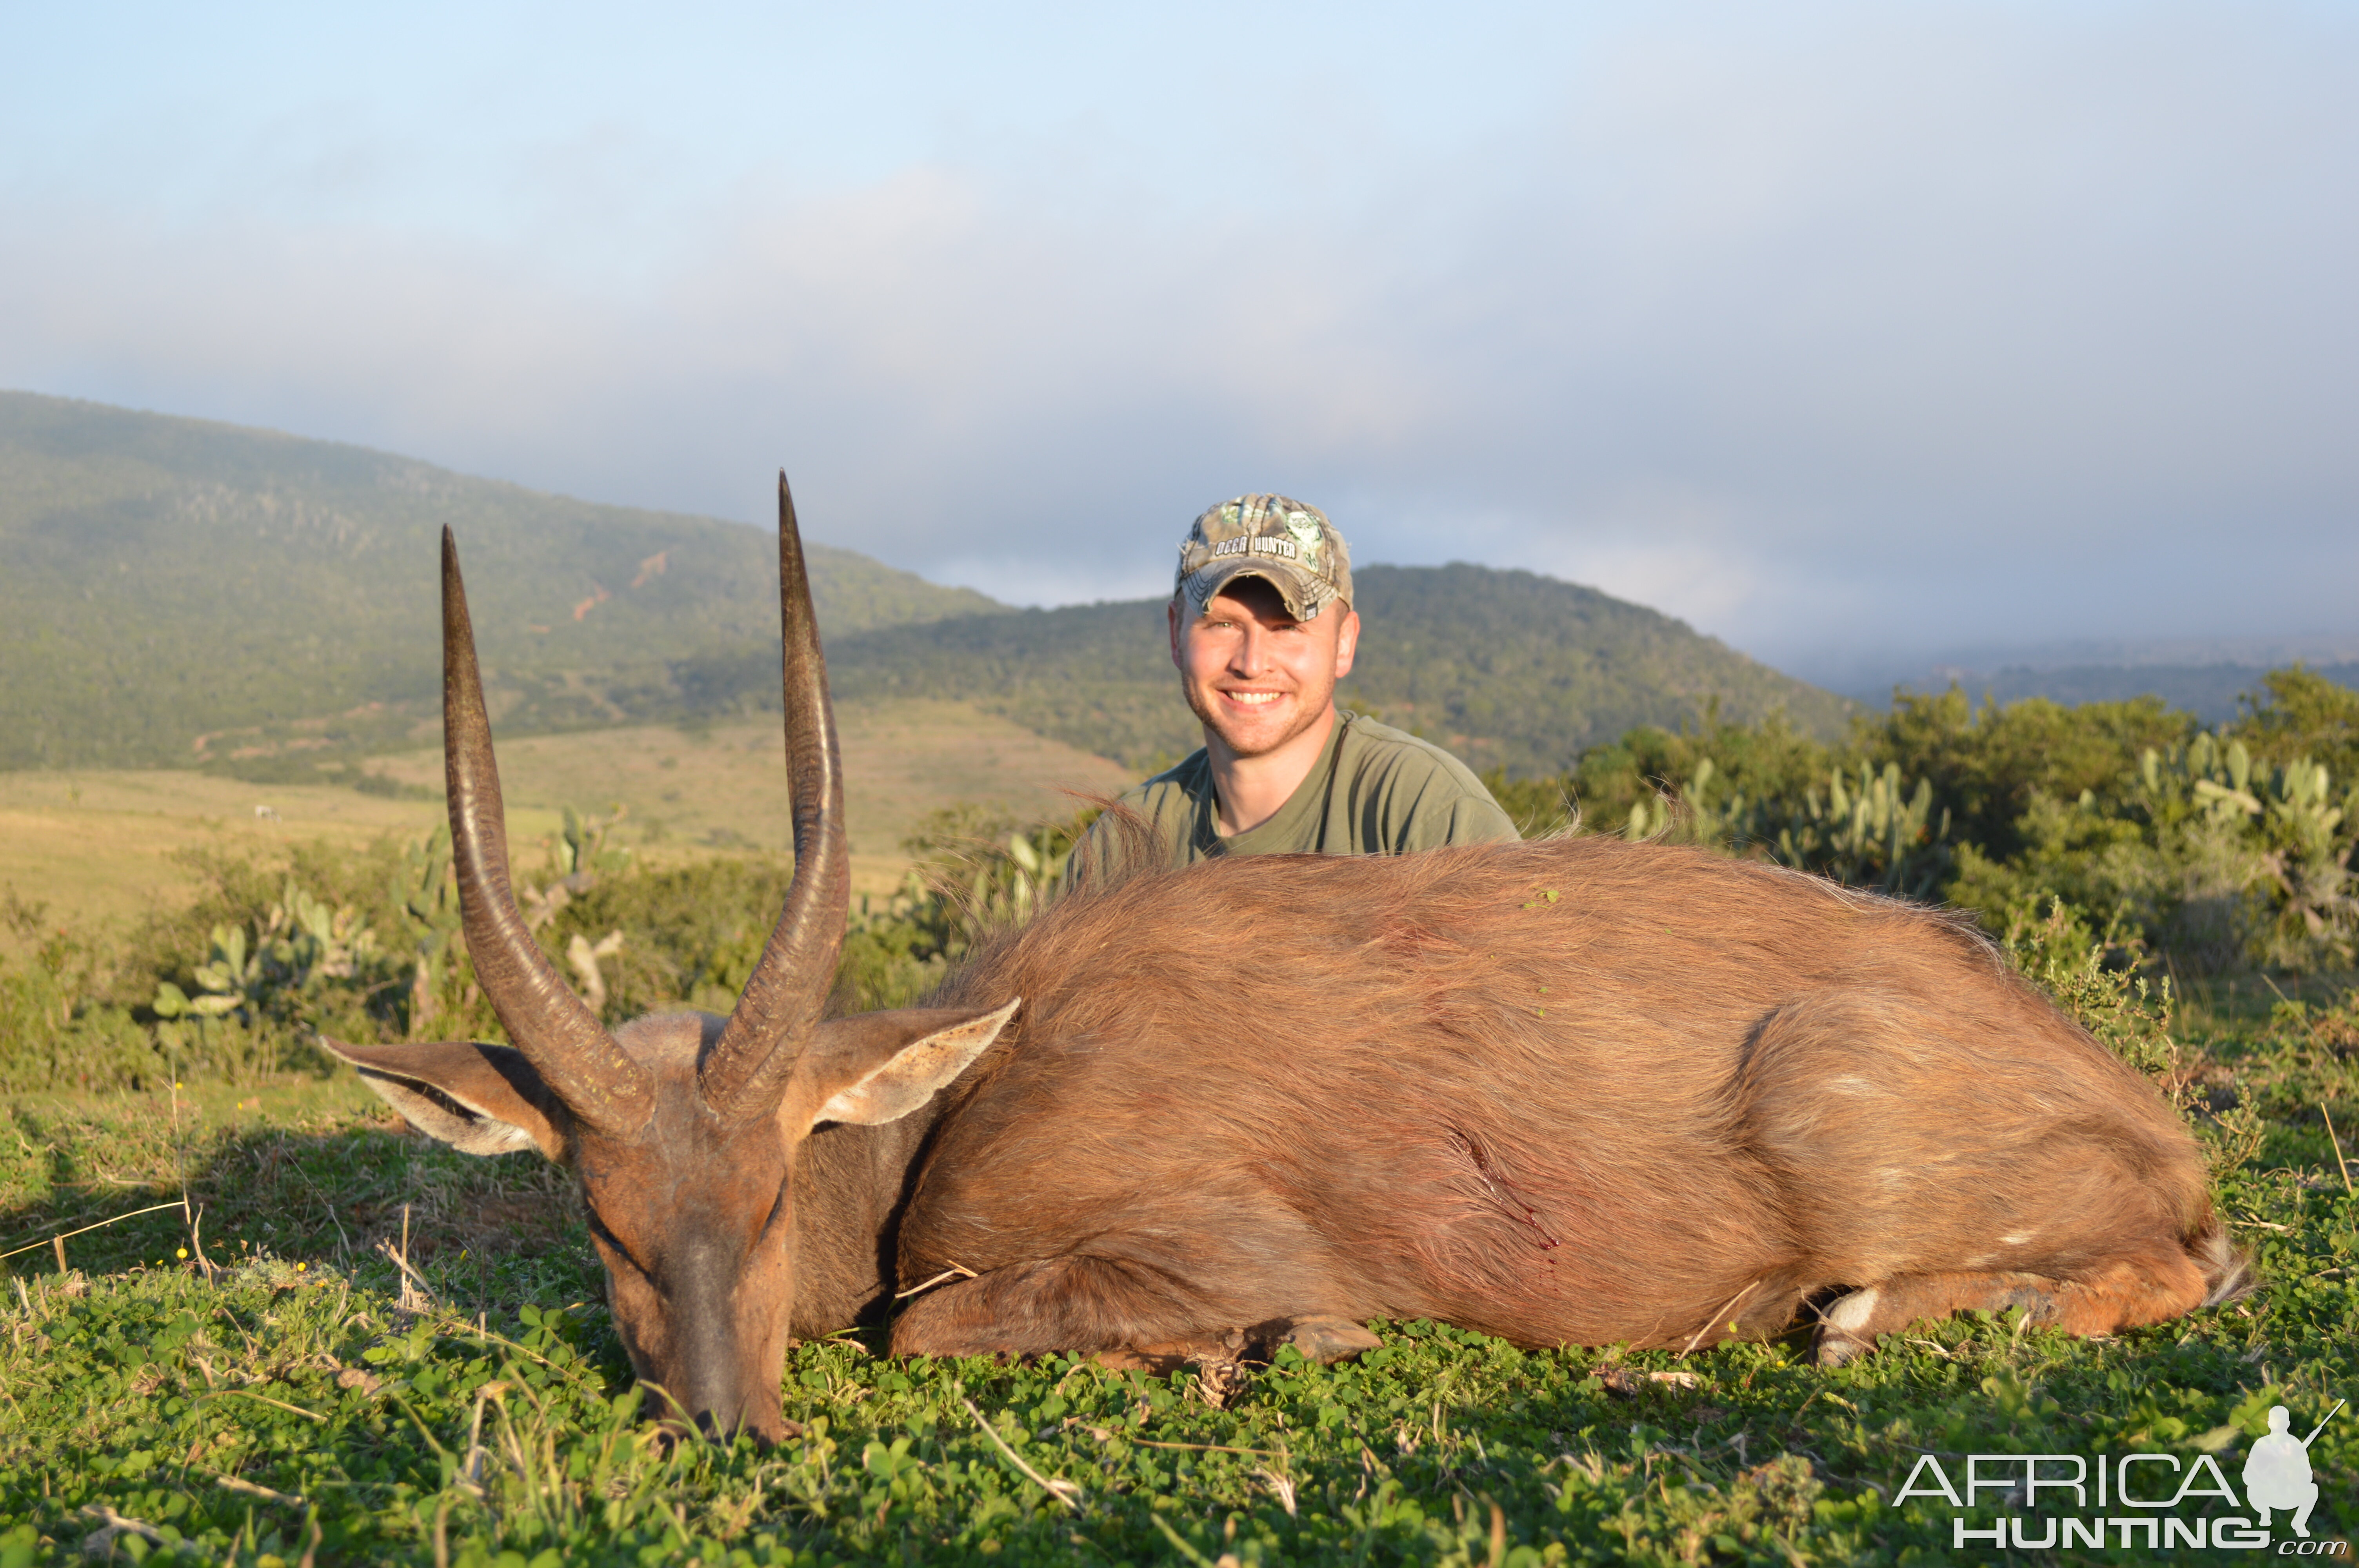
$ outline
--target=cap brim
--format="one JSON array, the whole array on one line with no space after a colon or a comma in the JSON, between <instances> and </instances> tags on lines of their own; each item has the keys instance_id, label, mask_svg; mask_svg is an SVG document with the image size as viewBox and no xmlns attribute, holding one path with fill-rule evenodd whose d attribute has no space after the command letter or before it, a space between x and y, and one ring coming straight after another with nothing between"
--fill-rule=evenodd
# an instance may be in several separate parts
<instances>
[{"instance_id":1,"label":"cap brim","mask_svg":"<svg viewBox=\"0 0 2359 1568\"><path fill-rule=\"evenodd\" d=\"M1238 579L1257 578L1268 582L1277 590L1290 615L1299 622L1315 620L1328 602L1339 598L1322 578L1289 564L1263 558L1225 562L1193 574L1187 587L1201 606ZM1322 601L1320 589L1326 589L1331 598Z\"/></svg>"}]
</instances>

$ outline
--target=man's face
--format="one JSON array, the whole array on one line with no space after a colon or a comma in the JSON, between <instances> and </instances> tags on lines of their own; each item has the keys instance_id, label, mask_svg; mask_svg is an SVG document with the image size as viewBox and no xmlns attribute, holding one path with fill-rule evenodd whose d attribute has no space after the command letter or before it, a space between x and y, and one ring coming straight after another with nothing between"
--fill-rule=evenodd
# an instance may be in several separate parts
<instances>
[{"instance_id":1,"label":"man's face","mask_svg":"<svg viewBox=\"0 0 2359 1568\"><path fill-rule=\"evenodd\" d=\"M1316 725L1329 709L1336 682L1352 669L1359 625L1357 614L1335 600L1312 622L1296 622L1274 586L1259 577L1233 578L1196 618L1188 618L1190 602L1183 594L1169 609L1173 662L1180 672L1187 702L1210 731L1239 757L1259 756L1277 750Z\"/></svg>"}]
</instances>

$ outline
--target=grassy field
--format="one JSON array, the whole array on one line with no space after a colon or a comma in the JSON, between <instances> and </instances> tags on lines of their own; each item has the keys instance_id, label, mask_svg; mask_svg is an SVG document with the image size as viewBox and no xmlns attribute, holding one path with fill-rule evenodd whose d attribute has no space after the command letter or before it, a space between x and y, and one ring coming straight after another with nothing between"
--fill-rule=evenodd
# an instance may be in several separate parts
<instances>
[{"instance_id":1,"label":"grassy field","mask_svg":"<svg viewBox=\"0 0 2359 1568\"><path fill-rule=\"evenodd\" d=\"M174 855L191 847L268 856L291 843L318 839L356 847L385 835L421 836L441 819L440 752L424 751L372 761L370 770L433 793L434 799L394 799L334 785L262 785L187 771L0 772L0 881L26 900L46 903L54 922L88 925L128 920L158 904L186 901L194 883ZM657 864L744 850L776 851L792 839L779 738L775 721L687 730L656 727L517 739L499 745L510 832L523 866L540 860L527 847L557 833L563 806L603 814L619 802L628 813L614 838ZM885 892L908 867L900 843L929 812L965 801L1025 819L1066 815L1064 790L1115 792L1133 781L1116 763L1060 744L964 704L912 700L840 708L856 889Z\"/></svg>"},{"instance_id":2,"label":"grassy field","mask_svg":"<svg viewBox=\"0 0 2359 1568\"><path fill-rule=\"evenodd\" d=\"M1926 1325L1839 1371L1812 1368L1800 1338L1695 1354L1519 1350L1430 1324L1382 1325L1386 1346L1356 1364L1324 1369L1281 1358L1223 1410L1206 1403L1191 1372L1163 1380L1058 1358L1030 1366L891 1361L871 1330L791 1351L786 1408L804 1431L775 1450L653 1447L603 1310L586 1237L567 1184L536 1156L470 1161L408 1135L347 1077L93 1100L19 1100L0 1113L0 1243L13 1249L0 1343L0 1565L106 1554L235 1564L945 1562L1484 1563L1793 1563L2169 1560L2143 1547L1957 1552L1947 1503L1898 1492L1929 1453L1962 1485L1967 1454L2210 1454L2231 1482L2274 1401L2305 1432L2359 1387L2359 1211L2325 1122L2359 1123L2359 1026L2351 1007L2256 1010L2246 996L2175 1019L2179 1076L2200 1089L2224 1211L2256 1256L2262 1288L2248 1301L2119 1337L2083 1342L1992 1316ZM2310 1449L2322 1493L2314 1538L2343 1541L2359 1522L2359 1421L2344 1411ZM156 1203L173 1206L71 1238L62 1274L49 1237ZM1984 1495L1968 1527L2024 1512L2019 1495ZM2191 1498L2183 1517L2234 1512L2216 1498Z\"/></svg>"},{"instance_id":3,"label":"grassy field","mask_svg":"<svg viewBox=\"0 0 2359 1568\"><path fill-rule=\"evenodd\" d=\"M1117 793L1137 776L1103 757L1074 750L962 702L906 700L838 707L847 793L848 831L858 873L889 883L907 867L901 842L929 813L968 802L1026 821L1071 814L1064 791ZM566 800L593 810L619 801L629 812L619 839L660 852L685 844L712 849L783 848L791 842L791 819L777 720L682 730L668 727L628 728L582 734L523 738L499 745L504 784L515 801L549 809ZM400 781L440 790L441 760L435 751L384 759L373 766Z\"/></svg>"}]
</instances>

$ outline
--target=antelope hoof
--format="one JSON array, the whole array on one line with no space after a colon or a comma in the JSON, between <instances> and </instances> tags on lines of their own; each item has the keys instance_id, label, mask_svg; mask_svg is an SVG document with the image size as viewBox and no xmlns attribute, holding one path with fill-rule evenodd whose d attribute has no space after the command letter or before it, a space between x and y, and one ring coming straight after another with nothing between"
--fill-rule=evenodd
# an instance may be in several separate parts
<instances>
[{"instance_id":1,"label":"antelope hoof","mask_svg":"<svg viewBox=\"0 0 2359 1568\"><path fill-rule=\"evenodd\" d=\"M1836 1368L1875 1349L1877 1336L1870 1325L1879 1301L1879 1290L1870 1287L1846 1294L1828 1305L1822 1313L1815 1350L1817 1365Z\"/></svg>"},{"instance_id":2,"label":"antelope hoof","mask_svg":"<svg viewBox=\"0 0 2359 1568\"><path fill-rule=\"evenodd\" d=\"M1332 1316L1313 1316L1293 1319L1278 1339L1278 1344L1291 1344L1304 1357L1325 1365L1347 1359L1379 1346L1380 1338L1356 1321Z\"/></svg>"},{"instance_id":3,"label":"antelope hoof","mask_svg":"<svg viewBox=\"0 0 2359 1568\"><path fill-rule=\"evenodd\" d=\"M1821 1330L1815 1347L1815 1363L1821 1368L1840 1367L1873 1350L1875 1344Z\"/></svg>"}]
</instances>

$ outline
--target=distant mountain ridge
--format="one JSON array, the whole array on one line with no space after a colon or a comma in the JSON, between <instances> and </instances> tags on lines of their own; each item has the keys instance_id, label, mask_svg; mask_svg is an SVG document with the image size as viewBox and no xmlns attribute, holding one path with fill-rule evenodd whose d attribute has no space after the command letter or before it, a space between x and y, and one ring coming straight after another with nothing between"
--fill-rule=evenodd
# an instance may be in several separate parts
<instances>
[{"instance_id":1,"label":"distant mountain ridge","mask_svg":"<svg viewBox=\"0 0 2359 1568\"><path fill-rule=\"evenodd\" d=\"M1644 723L1676 728L1715 705L1727 719L1750 721L1782 709L1798 728L1830 738L1841 732L1853 704L1763 665L1662 613L1538 574L1458 564L1437 568L1365 567L1353 574L1364 629L1354 672L1339 687L1339 699L1451 747L1480 770L1501 765L1516 774L1561 773L1585 749ZM1181 755L1201 743L1197 725L1180 699L1159 599L883 628L858 634L838 647L839 687L849 696L958 695L1037 730L1142 768Z\"/></svg>"},{"instance_id":2,"label":"distant mountain ridge","mask_svg":"<svg viewBox=\"0 0 2359 1568\"><path fill-rule=\"evenodd\" d=\"M440 681L435 539L445 523L458 535L497 727L510 734L777 708L775 545L765 532L728 522L571 501L354 447L25 394L0 394L0 768L207 762L291 773L418 742L435 724ZM1852 705L1753 661L1668 616L1575 584L1462 564L1430 569L1369 566L1354 575L1367 632L1343 700L1454 748L1478 767L1549 773L1641 722L1676 727L1713 707L1733 720L1784 710L1801 730L1836 734ZM834 687L847 699L913 696L969 699L1049 736L1143 769L1200 743L1169 668L1160 600L1015 611L969 589L941 588L851 551L809 547Z\"/></svg>"},{"instance_id":3,"label":"distant mountain ridge","mask_svg":"<svg viewBox=\"0 0 2359 1568\"><path fill-rule=\"evenodd\" d=\"M1894 660L1864 649L1834 668L1821 662L1813 677L1875 709L1886 706L1896 690L1938 693L1955 684L1979 702L1986 694L2003 705L2039 697L2068 705L2153 697L2212 724L2232 720L2240 711L2238 698L2257 692L2267 672L2299 664L2347 686L2359 675L2359 633L2319 633L2303 635L2112 637L1955 646L1930 658Z\"/></svg>"},{"instance_id":4,"label":"distant mountain ridge","mask_svg":"<svg viewBox=\"0 0 2359 1568\"><path fill-rule=\"evenodd\" d=\"M597 718L581 677L776 641L776 546L765 532L723 521L578 502L355 447L28 394L0 395L0 767L153 764L200 756L199 737L428 699L439 689L438 535L453 525L468 568L473 620L485 664L509 681L504 717L523 725ZM820 622L832 637L896 622L995 612L1003 607L973 589L942 588L848 550L813 545L809 551ZM417 716L397 712L383 722L406 730Z\"/></svg>"},{"instance_id":5,"label":"distant mountain ridge","mask_svg":"<svg viewBox=\"0 0 2359 1568\"><path fill-rule=\"evenodd\" d=\"M2235 719L2242 710L2239 700L2261 692L2264 676L2277 665L2219 662L2203 664L2077 665L2049 666L2009 665L1986 676L1959 671L1956 682L1976 702L1988 696L2003 705L2031 697L2045 697L2071 707L2090 702L2117 702L2146 696L2158 697L2169 706L2191 712L2207 724L2220 724ZM2309 663L2307 667L2342 686L2359 687L2359 662Z\"/></svg>"}]
</instances>

